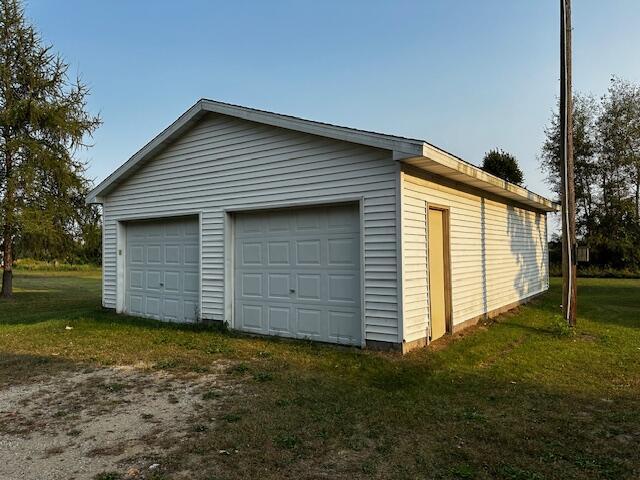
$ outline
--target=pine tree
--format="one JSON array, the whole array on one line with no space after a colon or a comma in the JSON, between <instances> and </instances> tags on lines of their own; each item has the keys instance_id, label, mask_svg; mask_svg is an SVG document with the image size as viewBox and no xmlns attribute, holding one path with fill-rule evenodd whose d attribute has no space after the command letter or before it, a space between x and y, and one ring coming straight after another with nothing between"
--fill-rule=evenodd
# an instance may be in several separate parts
<instances>
[{"instance_id":1,"label":"pine tree","mask_svg":"<svg viewBox=\"0 0 640 480\"><path fill-rule=\"evenodd\" d=\"M85 165L74 157L79 148L87 147L85 140L100 125L100 118L87 112L86 101L89 92L87 86L79 80L71 81L67 74L68 66L59 55L52 53L52 46L45 46L35 28L27 22L21 3L17 0L0 0L0 227L3 274L0 297L12 297L13 263L15 259L15 240L20 236L42 232L53 238L60 235L77 214L74 210L78 197L86 191L87 182L84 176Z\"/></svg>"}]
</instances>

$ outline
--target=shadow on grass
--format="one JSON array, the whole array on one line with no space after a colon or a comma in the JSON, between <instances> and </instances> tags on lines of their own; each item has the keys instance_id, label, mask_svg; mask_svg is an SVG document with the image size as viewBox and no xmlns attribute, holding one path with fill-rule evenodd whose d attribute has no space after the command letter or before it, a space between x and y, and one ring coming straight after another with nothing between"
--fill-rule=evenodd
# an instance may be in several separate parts
<instances>
[{"instance_id":1,"label":"shadow on grass","mask_svg":"<svg viewBox=\"0 0 640 480\"><path fill-rule=\"evenodd\" d=\"M0 388L29 382L35 378L44 375L55 375L65 371L75 370L87 366L84 362L75 362L68 359L55 356L34 355L24 354L16 354L0 351Z\"/></svg>"}]
</instances>

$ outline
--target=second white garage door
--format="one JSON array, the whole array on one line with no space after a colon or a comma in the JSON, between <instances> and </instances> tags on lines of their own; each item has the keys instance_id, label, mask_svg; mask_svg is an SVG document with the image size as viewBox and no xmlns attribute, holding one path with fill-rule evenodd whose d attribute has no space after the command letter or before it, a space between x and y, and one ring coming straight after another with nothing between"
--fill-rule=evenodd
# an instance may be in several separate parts
<instances>
[{"instance_id":1,"label":"second white garage door","mask_svg":"<svg viewBox=\"0 0 640 480\"><path fill-rule=\"evenodd\" d=\"M356 205L278 210L266 212L237 214L235 218L235 328L256 333L310 339L327 342L360 345L362 325L360 302L360 242L358 209Z\"/></svg>"}]
</instances>

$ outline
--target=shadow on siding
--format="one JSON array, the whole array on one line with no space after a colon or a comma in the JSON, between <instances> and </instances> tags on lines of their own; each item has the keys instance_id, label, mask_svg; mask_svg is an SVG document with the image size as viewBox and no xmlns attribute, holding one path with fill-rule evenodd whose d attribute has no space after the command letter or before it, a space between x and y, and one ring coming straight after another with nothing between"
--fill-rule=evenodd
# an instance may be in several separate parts
<instances>
[{"instance_id":1,"label":"shadow on siding","mask_svg":"<svg viewBox=\"0 0 640 480\"><path fill-rule=\"evenodd\" d=\"M513 286L519 299L535 294L542 290L543 284L542 276L544 272L544 256L539 254L537 244L544 245L543 240L544 230L541 224L542 220L540 215L536 215L536 219L533 223L527 213L510 205L507 208L507 233L509 238L511 253L516 260L517 268L513 281Z\"/></svg>"}]
</instances>

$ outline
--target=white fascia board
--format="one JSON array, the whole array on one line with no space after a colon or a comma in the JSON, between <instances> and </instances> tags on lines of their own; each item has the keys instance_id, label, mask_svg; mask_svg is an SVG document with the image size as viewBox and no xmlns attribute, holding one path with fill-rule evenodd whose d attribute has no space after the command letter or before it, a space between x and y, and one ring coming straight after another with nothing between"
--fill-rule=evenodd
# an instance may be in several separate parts
<instances>
[{"instance_id":1,"label":"white fascia board","mask_svg":"<svg viewBox=\"0 0 640 480\"><path fill-rule=\"evenodd\" d=\"M428 159L451 170L451 175L446 175L459 182L469 184L473 184L479 188L510 199L516 200L544 211L553 212L559 209L558 204L540 195L488 173L481 169L425 142L423 146L423 153L419 156L413 156L405 152L394 152L394 159L408 164L419 163L419 159Z\"/></svg>"},{"instance_id":2,"label":"white fascia board","mask_svg":"<svg viewBox=\"0 0 640 480\"><path fill-rule=\"evenodd\" d=\"M395 150L411 152L415 155L422 152L422 141L361 130L308 120L296 117L259 110L223 103L205 99L201 101L205 110L251 121L333 139L389 150Z\"/></svg>"}]
</instances>

